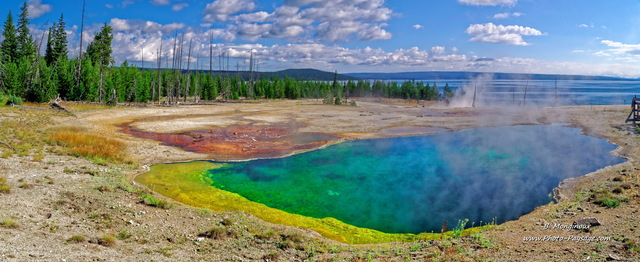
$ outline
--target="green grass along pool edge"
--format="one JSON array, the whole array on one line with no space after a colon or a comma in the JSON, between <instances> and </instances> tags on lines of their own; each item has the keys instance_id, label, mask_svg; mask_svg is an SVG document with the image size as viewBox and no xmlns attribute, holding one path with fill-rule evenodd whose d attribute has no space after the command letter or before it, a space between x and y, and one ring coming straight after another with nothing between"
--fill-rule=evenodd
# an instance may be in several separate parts
<instances>
[{"instance_id":1,"label":"green grass along pool edge","mask_svg":"<svg viewBox=\"0 0 640 262\"><path fill-rule=\"evenodd\" d=\"M210 186L211 182L206 176L207 171L225 166L225 164L202 161L191 161L193 162L159 164L151 166L149 171L136 177L135 181L164 196L191 206L220 211L239 211L251 214L267 222L310 229L317 232L327 238L349 244L370 244L394 242L411 242L421 240L433 240L442 238L442 233L422 233L418 234L400 233L386 233L379 231L350 225L333 218L315 218L294 214L268 207L266 205L251 201L239 195ZM493 224L465 229L460 236L469 235L473 233L490 229ZM454 231L445 232L444 237L453 237Z\"/></svg>"}]
</instances>

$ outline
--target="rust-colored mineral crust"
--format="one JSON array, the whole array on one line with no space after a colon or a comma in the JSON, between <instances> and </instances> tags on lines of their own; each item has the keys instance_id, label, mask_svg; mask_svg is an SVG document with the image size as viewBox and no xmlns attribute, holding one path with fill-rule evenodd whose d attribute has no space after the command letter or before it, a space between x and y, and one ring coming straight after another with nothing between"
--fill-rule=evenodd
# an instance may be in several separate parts
<instances>
[{"instance_id":1,"label":"rust-colored mineral crust","mask_svg":"<svg viewBox=\"0 0 640 262\"><path fill-rule=\"evenodd\" d=\"M321 133L296 133L297 128L283 125L236 125L206 130L199 130L176 133L158 133L139 130L128 123L120 126L122 132L139 137L157 140L167 145L181 148L188 151L210 154L216 160L241 160L259 158L268 158L284 156L300 151L318 148L332 142L337 141L340 137L333 135Z\"/></svg>"}]
</instances>

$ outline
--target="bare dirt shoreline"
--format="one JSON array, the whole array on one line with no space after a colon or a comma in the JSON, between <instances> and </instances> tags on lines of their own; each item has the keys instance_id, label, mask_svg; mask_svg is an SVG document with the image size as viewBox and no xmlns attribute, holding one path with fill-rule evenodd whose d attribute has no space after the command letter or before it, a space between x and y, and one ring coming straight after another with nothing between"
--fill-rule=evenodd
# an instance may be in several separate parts
<instances>
[{"instance_id":1,"label":"bare dirt shoreline","mask_svg":"<svg viewBox=\"0 0 640 262\"><path fill-rule=\"evenodd\" d=\"M548 259L555 261L579 260L637 260L640 241L638 229L639 171L637 165L640 141L631 126L623 123L628 111L628 106L598 106L514 109L476 108L451 109L429 104L391 100L358 100L358 107L320 105L316 100L288 100L194 106L135 108L117 108L76 112L77 117L55 117L56 127L84 127L90 132L124 141L128 146L128 154L140 165L131 167L113 165L101 166L80 158L49 153L40 161L32 161L30 156L14 156L1 160L0 167L13 189L11 194L0 194L0 219L8 218L20 225L16 228L0 227L0 259L23 261L37 260L58 261L64 260L129 261L152 260L268 261L321 260L380 260L384 261L419 260L467 260L530 261ZM145 171L147 166L159 163L211 159L211 155L184 151L152 140L138 138L118 131L118 125L142 119L147 120L133 123L136 128L150 132L167 133L228 127L235 125L297 125L296 132L313 132L333 134L348 139L359 139L430 134L476 127L531 124L570 123L589 135L603 138L619 146L615 153L630 160L625 163L581 177L564 181L555 192L561 203L543 206L515 221L511 221L474 237L419 243L350 246L324 239L312 231L266 223L240 212L214 212L177 204L171 209L158 209L141 203L138 190L131 182L134 176ZM588 191L603 188L610 189L628 184L621 193L629 198L617 208L602 207L589 200ZM584 217L596 217L603 224L591 228L588 232L546 229L544 225L571 225L575 220ZM595 237L610 238L605 241L528 240L524 237ZM221 225L227 229L226 237L216 238L203 237L202 233ZM123 236L111 246L97 244L104 234ZM77 244L67 241L73 235L86 235L87 241ZM28 189L18 188L22 182L35 185ZM101 185L108 186L109 190L96 190Z\"/></svg>"}]
</instances>

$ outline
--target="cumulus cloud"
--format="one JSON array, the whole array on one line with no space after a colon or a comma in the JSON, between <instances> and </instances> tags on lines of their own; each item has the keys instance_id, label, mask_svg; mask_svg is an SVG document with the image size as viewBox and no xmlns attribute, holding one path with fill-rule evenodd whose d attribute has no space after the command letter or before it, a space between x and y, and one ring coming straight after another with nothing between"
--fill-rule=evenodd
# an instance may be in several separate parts
<instances>
[{"instance_id":1,"label":"cumulus cloud","mask_svg":"<svg viewBox=\"0 0 640 262\"><path fill-rule=\"evenodd\" d=\"M236 14L242 12L249 12L254 10L256 6L253 0L217 0L213 2L208 4L203 12L206 16L202 19L208 22L223 22L228 20L231 15Z\"/></svg>"},{"instance_id":2,"label":"cumulus cloud","mask_svg":"<svg viewBox=\"0 0 640 262\"><path fill-rule=\"evenodd\" d=\"M109 23L112 28L114 32L129 32L138 33L139 35L152 34L156 33L161 34L168 34L176 32L178 30L185 28L186 25L182 23L172 23L163 25L152 21L136 20L129 20L125 19L113 18Z\"/></svg>"},{"instance_id":3,"label":"cumulus cloud","mask_svg":"<svg viewBox=\"0 0 640 262\"><path fill-rule=\"evenodd\" d=\"M181 4L176 4L172 6L172 10L175 11L180 11L185 8L189 6L189 4L187 3L179 3Z\"/></svg>"},{"instance_id":4,"label":"cumulus cloud","mask_svg":"<svg viewBox=\"0 0 640 262\"><path fill-rule=\"evenodd\" d=\"M603 57L607 57L615 60L627 62L631 62L636 63L640 61L640 44L626 44L609 40L603 40L600 42L610 48L593 53L594 55Z\"/></svg>"},{"instance_id":5,"label":"cumulus cloud","mask_svg":"<svg viewBox=\"0 0 640 262\"><path fill-rule=\"evenodd\" d=\"M413 28L418 30L419 29L425 28L423 27L425 26L418 24L416 24L412 26Z\"/></svg>"},{"instance_id":6,"label":"cumulus cloud","mask_svg":"<svg viewBox=\"0 0 640 262\"><path fill-rule=\"evenodd\" d=\"M439 55L443 53L444 53L445 49L445 47L440 46L436 46L431 48L431 53L434 55Z\"/></svg>"},{"instance_id":7,"label":"cumulus cloud","mask_svg":"<svg viewBox=\"0 0 640 262\"><path fill-rule=\"evenodd\" d=\"M530 27L526 27L515 25L503 26L505 25L496 25L492 23L487 23L485 24L473 24L468 27L465 32L474 37L469 40L476 42L499 43L504 44L525 46L530 44L523 40L523 36L539 36L543 34L538 30Z\"/></svg>"},{"instance_id":8,"label":"cumulus cloud","mask_svg":"<svg viewBox=\"0 0 640 262\"><path fill-rule=\"evenodd\" d=\"M511 17L519 17L523 15L523 13L517 12L512 13L506 12L502 13L499 13L494 15L493 18L496 19L505 19Z\"/></svg>"},{"instance_id":9,"label":"cumulus cloud","mask_svg":"<svg viewBox=\"0 0 640 262\"><path fill-rule=\"evenodd\" d=\"M329 71L338 70L342 72L417 71L442 70L463 71L487 71L519 73L552 73L610 75L636 77L640 71L640 45L633 45L607 40L600 42L609 49L601 51L600 55L608 56L613 62L606 64L594 64L546 61L534 59L513 57L492 57L457 54L460 50L455 47L436 46L424 48L414 47L391 50L370 47L360 48L348 48L334 44L303 42L283 45L243 44L234 44L237 35L227 28L208 29L187 27L183 24L160 24L152 21L115 19L110 22L114 29L113 49L116 65L126 60L136 65L144 57L147 66L155 63L157 53L162 44L162 65L170 67L173 54L173 44L176 36L174 29L180 29L178 44L184 33L184 46L188 49L189 42L193 41L193 55L187 58L184 52L184 61L192 62L191 68L209 68L209 48L212 47L214 57L227 56L231 57L231 65L239 65L240 70L248 67L248 60L253 49L254 57L262 70L273 70L289 68L314 68ZM85 41L90 41L103 24L86 26L84 35ZM70 43L70 54L77 54L78 37L74 36ZM78 33L78 26L69 28L72 32ZM247 34L256 28L243 28ZM214 68L219 69L219 62L215 60ZM214 37L214 44L210 44L209 36ZM630 63L634 58L636 62Z\"/></svg>"},{"instance_id":10,"label":"cumulus cloud","mask_svg":"<svg viewBox=\"0 0 640 262\"><path fill-rule=\"evenodd\" d=\"M388 26L386 22L391 18L393 11L384 5L384 0L285 0L282 6L276 6L274 11L270 13L263 11L251 12L256 6L252 0L217 0L208 4L204 11L205 17L202 19L206 22L223 24L229 32L247 40L254 41L261 38L290 38L295 41L347 42L353 40L373 41L378 40L384 40L392 38L392 34L384 28Z\"/></svg>"},{"instance_id":11,"label":"cumulus cloud","mask_svg":"<svg viewBox=\"0 0 640 262\"><path fill-rule=\"evenodd\" d=\"M32 0L28 2L28 6L27 8L29 16L27 17L30 19L41 17L43 15L51 11L52 10L52 6L48 4L42 4L42 0Z\"/></svg>"},{"instance_id":12,"label":"cumulus cloud","mask_svg":"<svg viewBox=\"0 0 640 262\"><path fill-rule=\"evenodd\" d=\"M487 6L506 5L514 5L516 4L518 0L458 0L459 3L470 5L483 6Z\"/></svg>"}]
</instances>

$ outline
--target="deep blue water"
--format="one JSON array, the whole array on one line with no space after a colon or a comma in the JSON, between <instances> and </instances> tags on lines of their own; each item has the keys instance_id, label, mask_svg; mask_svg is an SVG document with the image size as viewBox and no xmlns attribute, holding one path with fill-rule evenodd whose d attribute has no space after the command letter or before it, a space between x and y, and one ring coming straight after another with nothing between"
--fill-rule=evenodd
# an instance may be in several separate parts
<instances>
[{"instance_id":1,"label":"deep blue water","mask_svg":"<svg viewBox=\"0 0 640 262\"><path fill-rule=\"evenodd\" d=\"M564 179L583 175L608 165L625 161L609 153L616 147L604 140L582 135L578 129L559 126L510 126L508 127L481 128L436 135L349 141L318 150L279 159L266 159L232 164L227 167L209 171L213 186L242 195L250 200L293 213L319 218L332 217L352 225L388 232L439 232L443 222L447 221L452 229L459 220L470 219L469 225L491 222L495 218L498 223L514 219L552 201L551 191Z\"/></svg>"},{"instance_id":2,"label":"deep blue water","mask_svg":"<svg viewBox=\"0 0 640 262\"><path fill-rule=\"evenodd\" d=\"M527 92L525 104L549 106L554 105L608 105L629 104L634 95L640 96L640 81L619 81L587 80L560 80L556 81L548 80L534 80L530 81L518 80L479 80L418 80L431 85L435 82L441 91L447 82L452 89L465 89L471 96L475 87L481 104L488 106L498 106L521 105L525 99L525 88ZM401 84L402 80L397 82Z\"/></svg>"}]
</instances>

